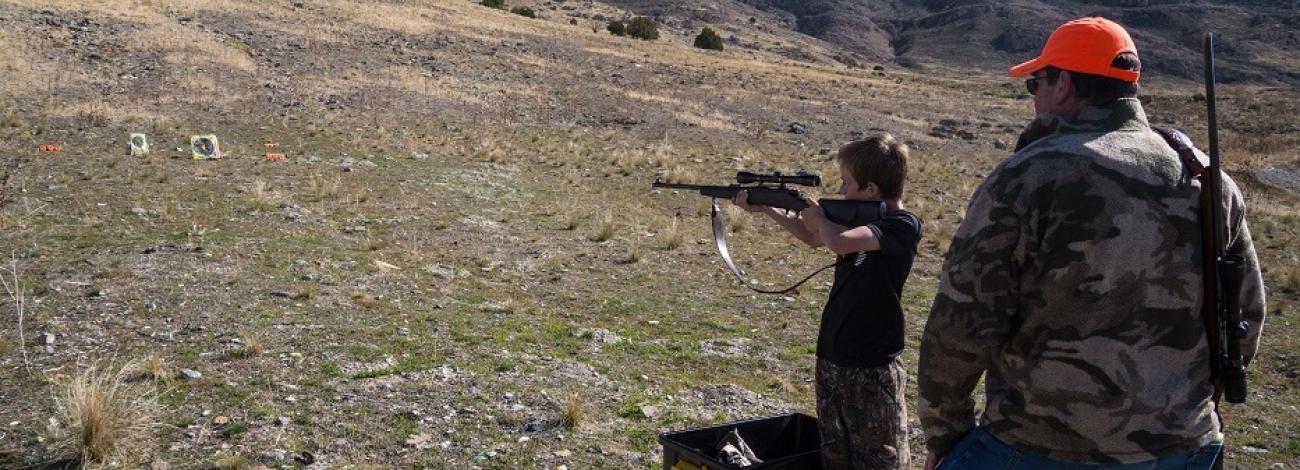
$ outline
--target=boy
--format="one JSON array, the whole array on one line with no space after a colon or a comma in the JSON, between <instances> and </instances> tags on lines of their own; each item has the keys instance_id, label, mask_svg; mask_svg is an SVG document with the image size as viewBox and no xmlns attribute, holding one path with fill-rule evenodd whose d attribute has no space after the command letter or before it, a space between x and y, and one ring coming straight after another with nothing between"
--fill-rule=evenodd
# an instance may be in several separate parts
<instances>
[{"instance_id":1,"label":"boy","mask_svg":"<svg viewBox=\"0 0 1300 470\"><path fill-rule=\"evenodd\" d=\"M909 467L910 453L907 441L907 416L904 393L907 376L899 358L904 345L904 314L900 299L903 285L911 269L921 234L921 221L903 208L901 201L906 173L907 147L885 132L841 147L836 157L843 182L839 193L850 200L884 200L888 209L886 217L863 227L844 227L828 220L816 201L809 201L811 206L794 216L776 208L749 205L744 190L732 202L747 211L764 213L787 231L811 247L825 247L837 255L834 283L823 312L817 345L816 394L824 469L893 469Z\"/></svg>"}]
</instances>

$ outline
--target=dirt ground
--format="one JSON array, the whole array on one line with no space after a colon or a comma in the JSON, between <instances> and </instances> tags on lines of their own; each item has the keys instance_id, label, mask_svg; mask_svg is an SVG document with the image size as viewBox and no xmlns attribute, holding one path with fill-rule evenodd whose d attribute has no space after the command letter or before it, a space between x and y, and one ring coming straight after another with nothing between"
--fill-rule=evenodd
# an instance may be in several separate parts
<instances>
[{"instance_id":1,"label":"dirt ground","mask_svg":"<svg viewBox=\"0 0 1300 470\"><path fill-rule=\"evenodd\" d=\"M614 7L588 2L533 3L535 20L464 1L170 2L102 0L69 4L6 0L0 6L0 252L25 296L0 300L0 465L15 469L53 458L49 437L68 425L56 412L63 384L90 365L144 361L159 409L139 451L104 465L129 468L280 468L655 468L661 464L660 432L795 411L811 413L814 339L829 275L788 296L753 296L722 269L710 239L707 201L695 195L649 188L655 178L723 184L738 170L819 171L828 193L838 186L830 153L864 132L891 131L914 148L907 204L927 222L926 237L903 298L909 315L907 363L914 379L917 342L936 288L939 265L970 193L1011 145L1032 109L1021 84L998 76L925 74L820 60L835 51L814 40L770 36L812 51L805 62L762 47L710 52L689 47L694 31L665 26L657 42L612 37L592 17L623 14ZM1270 318L1252 374L1250 405L1226 409L1232 460L1247 468L1300 468L1300 360L1293 317L1300 298L1300 231L1296 186L1300 92L1242 85L1219 89L1225 164L1248 193L1251 226L1266 273ZM767 222L731 213L732 252L753 277L771 285L787 284L826 262L826 255L797 247ZM1196 85L1152 77L1141 96L1155 122L1180 125L1204 141L1203 108ZM212 160L191 159L190 135L217 134L223 156ZM127 137L147 133L152 152L128 156ZM920 429L912 423L914 462L923 461Z\"/></svg>"}]
</instances>

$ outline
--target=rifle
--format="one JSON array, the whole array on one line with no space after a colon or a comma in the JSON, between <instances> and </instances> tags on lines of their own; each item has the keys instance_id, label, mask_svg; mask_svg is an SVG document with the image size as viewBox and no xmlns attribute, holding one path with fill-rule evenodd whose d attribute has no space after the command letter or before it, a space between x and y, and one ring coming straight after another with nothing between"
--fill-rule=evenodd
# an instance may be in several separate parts
<instances>
[{"instance_id":1,"label":"rifle","mask_svg":"<svg viewBox=\"0 0 1300 470\"><path fill-rule=\"evenodd\" d=\"M747 191L749 204L774 207L794 211L801 211L809 206L805 198L798 190L787 187L787 184L812 187L821 185L820 176L812 173L800 172L794 175L784 175L780 173L760 174L740 170L736 176L737 184L722 186L683 184L668 183L659 178L651 184L653 188L679 189L696 191L701 194L715 199L733 199L740 190ZM884 202L831 199L819 199L819 203L826 214L828 220L843 226L852 227L863 226L885 216L885 207Z\"/></svg>"},{"instance_id":2,"label":"rifle","mask_svg":"<svg viewBox=\"0 0 1300 470\"><path fill-rule=\"evenodd\" d=\"M784 294L794 290L821 272L836 265L838 261L815 271L792 286L782 290L766 290L755 287L742 271L736 267L727 244L725 223L717 199L732 199L742 190L747 191L749 204L774 207L792 211L800 211L809 207L807 200L798 190L785 186L789 184L803 186L821 186L820 175L802 172L793 175L771 174L759 174L743 171L736 174L737 184L718 186L668 183L658 178L652 184L653 188L678 189L696 191L703 195L713 198L711 205L711 224L716 246L727 269L745 286L756 292L768 294ZM884 217L887 209L884 201L871 201L820 199L819 203L830 221L846 227L864 226Z\"/></svg>"},{"instance_id":3,"label":"rifle","mask_svg":"<svg viewBox=\"0 0 1300 470\"><path fill-rule=\"evenodd\" d=\"M1212 249L1206 249L1204 282L1206 325L1212 353L1211 373L1215 388L1216 403L1221 392L1229 403L1242 404L1247 399L1244 361L1241 349L1241 340L1247 336L1247 324L1242 320L1239 301L1245 261L1243 256L1225 252L1224 237L1227 232L1225 217L1220 210L1222 179L1218 143L1213 46L1213 33L1206 33L1203 46L1205 61L1206 99L1208 109L1209 165L1203 179L1202 216L1203 232L1208 232Z\"/></svg>"}]
</instances>

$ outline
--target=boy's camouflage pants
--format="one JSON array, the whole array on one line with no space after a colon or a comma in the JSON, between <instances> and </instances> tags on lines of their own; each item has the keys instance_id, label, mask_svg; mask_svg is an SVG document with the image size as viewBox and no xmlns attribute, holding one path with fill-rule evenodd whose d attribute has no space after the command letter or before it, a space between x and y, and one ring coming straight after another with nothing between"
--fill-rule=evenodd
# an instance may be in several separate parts
<instances>
[{"instance_id":1,"label":"boy's camouflage pants","mask_svg":"<svg viewBox=\"0 0 1300 470\"><path fill-rule=\"evenodd\" d=\"M888 365L876 368L854 368L840 367L818 358L815 373L818 422L822 445L821 449L823 468L828 470L851 469L893 469L908 468L910 464L910 452L907 439L907 414L904 393L907 376L900 360L896 359Z\"/></svg>"}]
</instances>

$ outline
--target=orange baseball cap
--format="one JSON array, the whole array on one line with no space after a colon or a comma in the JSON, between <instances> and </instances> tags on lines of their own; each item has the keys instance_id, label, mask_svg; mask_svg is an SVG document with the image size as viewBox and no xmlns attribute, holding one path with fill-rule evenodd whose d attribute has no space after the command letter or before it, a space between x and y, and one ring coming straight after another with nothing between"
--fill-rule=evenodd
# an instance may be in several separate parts
<instances>
[{"instance_id":1,"label":"orange baseball cap","mask_svg":"<svg viewBox=\"0 0 1300 470\"><path fill-rule=\"evenodd\" d=\"M1053 66L1062 70L1108 77L1128 82L1137 82L1140 72L1112 67L1112 62L1119 54L1127 52L1136 54L1137 50L1129 34L1118 24L1102 17L1087 17L1067 22L1056 29L1047 40L1042 52L1038 57L1010 68L1010 74L1014 77L1025 77L1048 66Z\"/></svg>"}]
</instances>

